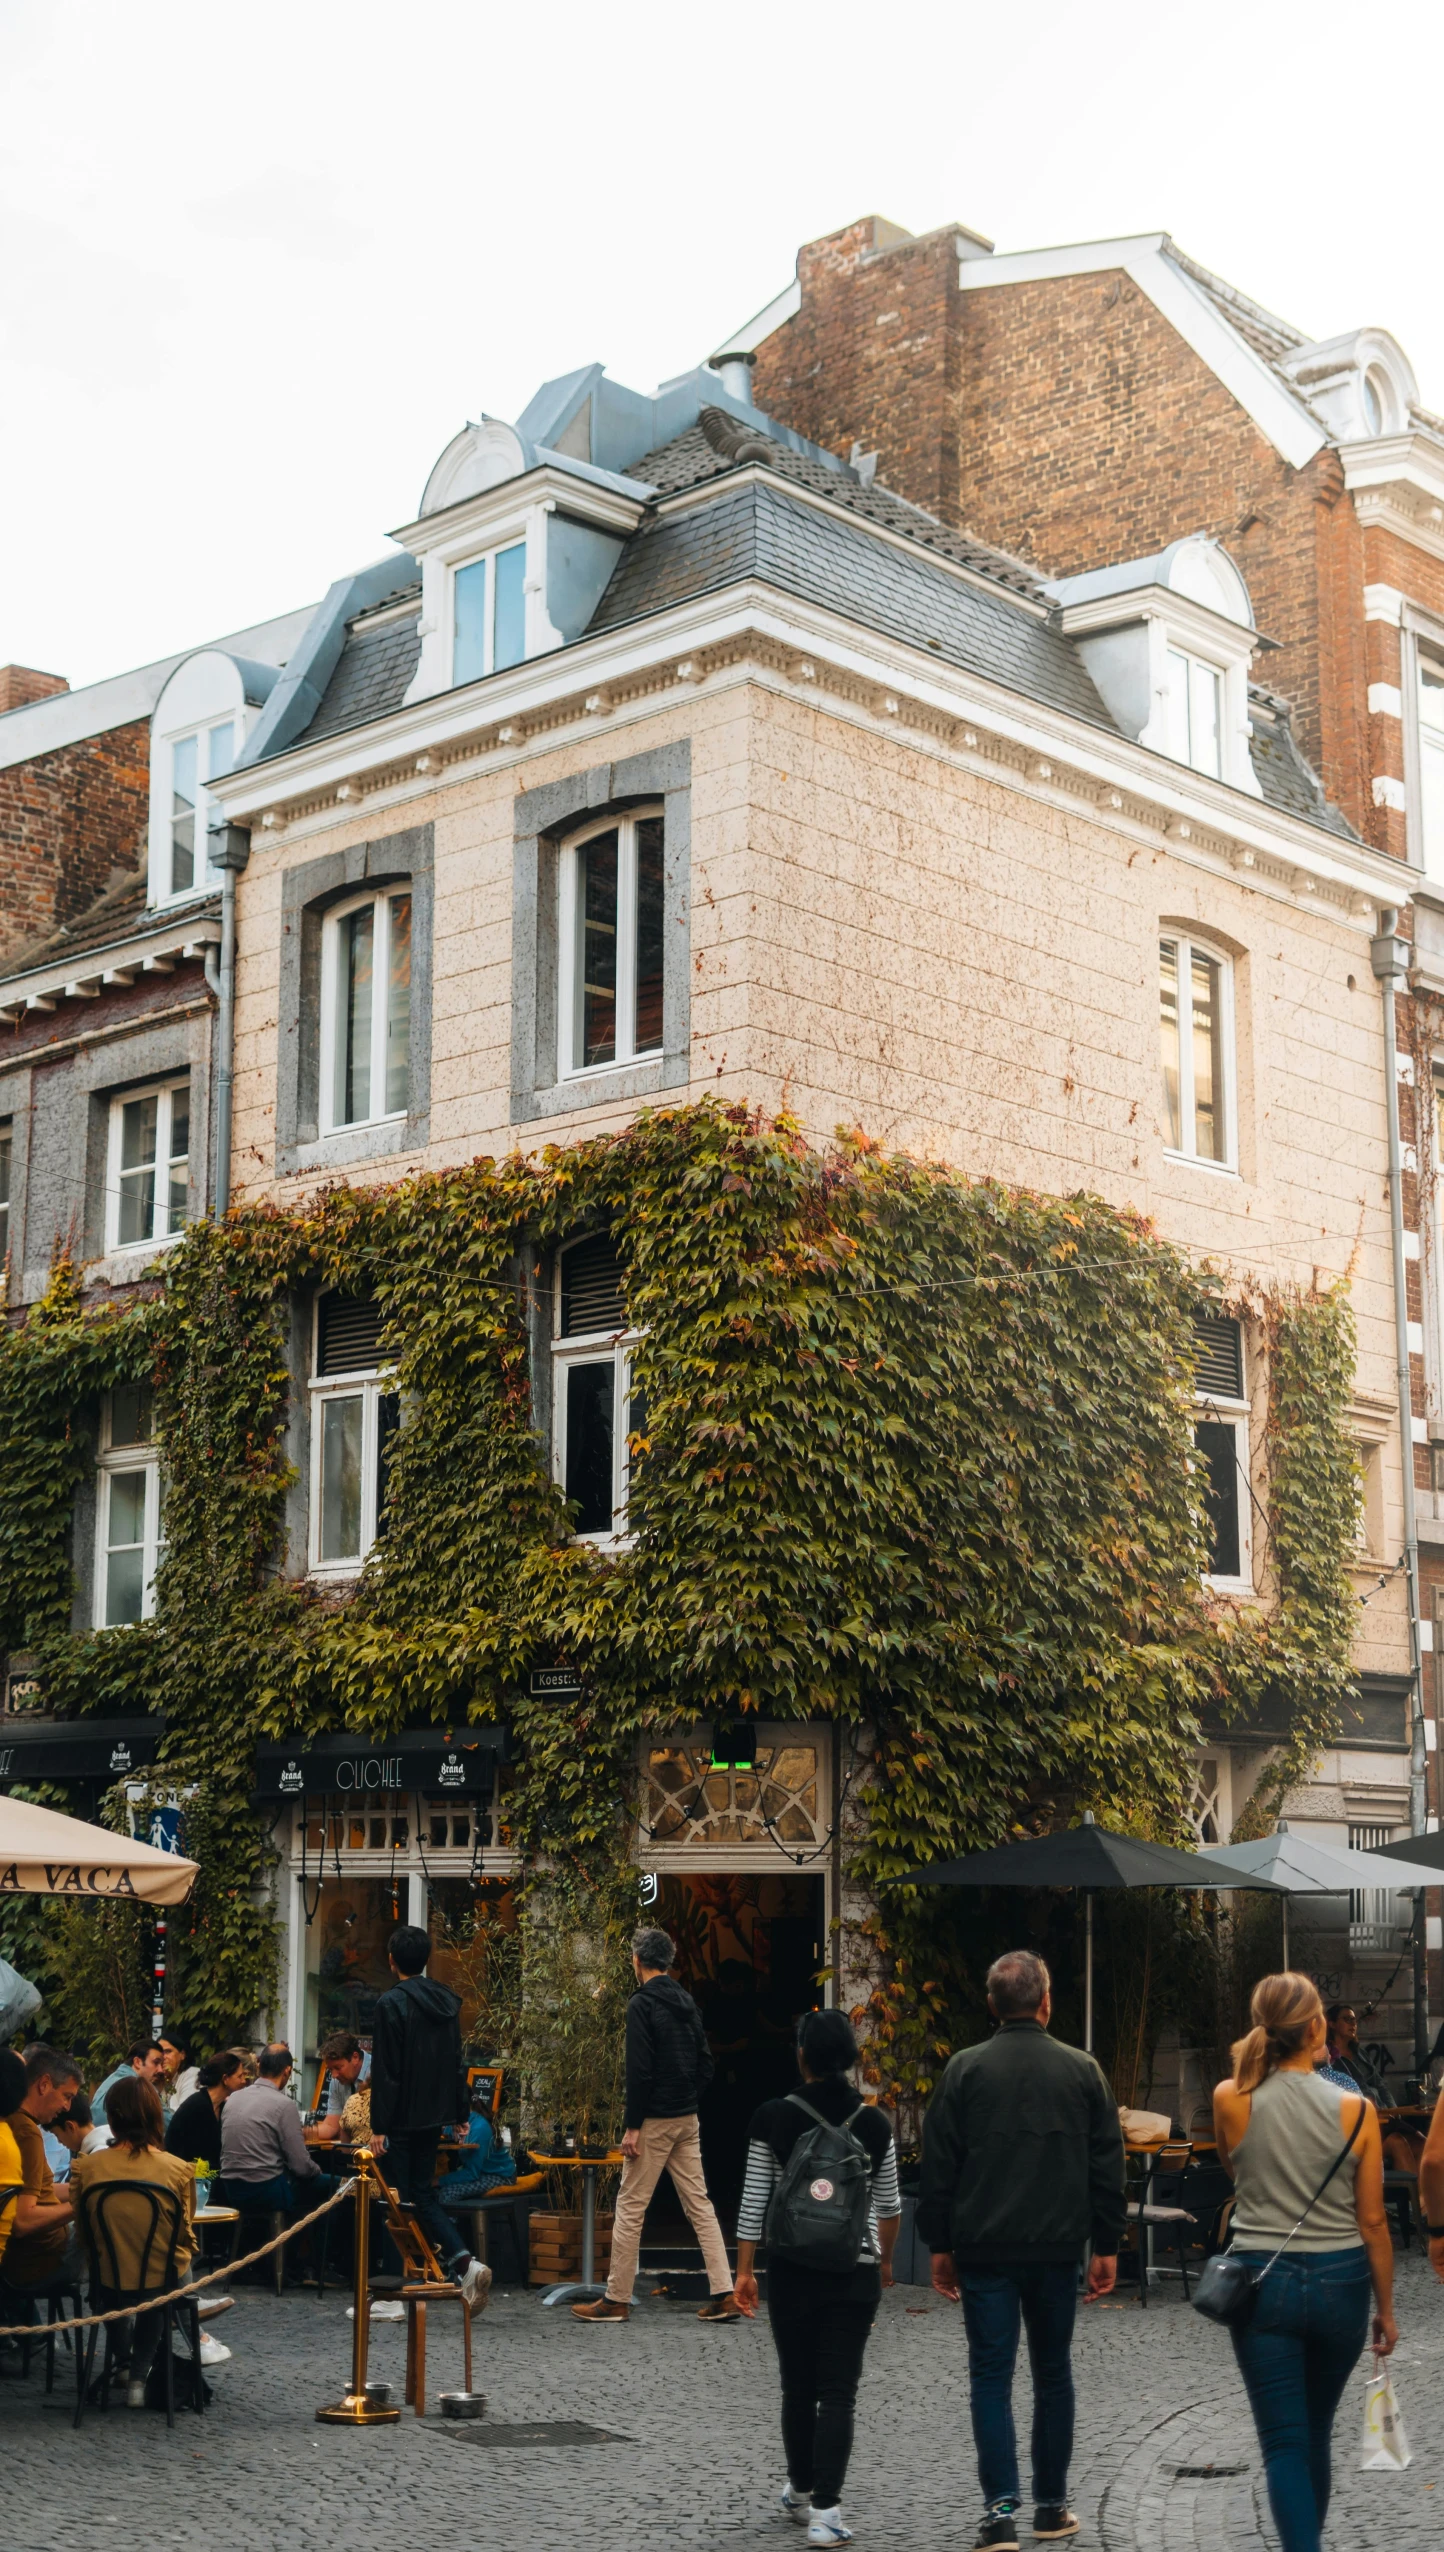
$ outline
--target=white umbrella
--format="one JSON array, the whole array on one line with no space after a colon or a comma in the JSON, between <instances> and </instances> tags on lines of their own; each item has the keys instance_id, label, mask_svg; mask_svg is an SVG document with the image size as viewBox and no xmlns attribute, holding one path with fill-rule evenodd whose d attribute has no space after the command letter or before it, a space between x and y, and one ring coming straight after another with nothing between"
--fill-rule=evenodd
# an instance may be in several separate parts
<instances>
[{"instance_id":1,"label":"white umbrella","mask_svg":"<svg viewBox=\"0 0 1444 2552\"><path fill-rule=\"evenodd\" d=\"M101 1899L107 1901L176 1905L188 1898L199 1869L194 1861L8 1795L0 1795L0 1895L26 1893Z\"/></svg>"},{"instance_id":2,"label":"white umbrella","mask_svg":"<svg viewBox=\"0 0 1444 2552\"><path fill-rule=\"evenodd\" d=\"M1384 1864L1376 1856L1334 1843L1320 1842L1292 1831L1284 1820L1270 1837L1227 1847L1206 1847L1200 1856L1238 1874L1286 1891L1283 1912L1283 1954L1286 1966L1289 1957L1287 1895L1341 1894L1368 1888L1376 1891L1391 1886L1403 1890L1440 1884L1440 1873L1397 1857Z\"/></svg>"}]
</instances>

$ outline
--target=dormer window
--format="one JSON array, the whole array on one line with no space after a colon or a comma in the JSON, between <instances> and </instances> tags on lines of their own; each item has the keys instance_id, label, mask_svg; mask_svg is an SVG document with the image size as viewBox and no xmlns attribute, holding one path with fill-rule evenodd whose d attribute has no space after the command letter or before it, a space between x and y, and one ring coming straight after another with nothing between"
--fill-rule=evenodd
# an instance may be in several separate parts
<instances>
[{"instance_id":1,"label":"dormer window","mask_svg":"<svg viewBox=\"0 0 1444 2552\"><path fill-rule=\"evenodd\" d=\"M452 683L456 687L522 662L525 656L525 581L526 543L516 542L454 568L452 579Z\"/></svg>"},{"instance_id":2,"label":"dormer window","mask_svg":"<svg viewBox=\"0 0 1444 2552\"><path fill-rule=\"evenodd\" d=\"M235 752L235 720L228 719L170 741L170 811L168 833L168 874L162 892L177 897L195 890L198 883L204 883L206 823L209 807L205 783L222 777L231 770Z\"/></svg>"},{"instance_id":3,"label":"dormer window","mask_svg":"<svg viewBox=\"0 0 1444 2552\"><path fill-rule=\"evenodd\" d=\"M1221 743L1223 678L1220 669L1174 647L1167 650L1166 749L1172 758L1211 776L1222 777Z\"/></svg>"},{"instance_id":4,"label":"dormer window","mask_svg":"<svg viewBox=\"0 0 1444 2552\"><path fill-rule=\"evenodd\" d=\"M411 894L406 889L354 897L327 914L323 932L320 1035L322 1131L332 1132L406 1115L410 1094Z\"/></svg>"},{"instance_id":5,"label":"dormer window","mask_svg":"<svg viewBox=\"0 0 1444 2552\"><path fill-rule=\"evenodd\" d=\"M1258 796L1261 792L1250 754L1248 671L1258 641L1246 584L1234 563L1214 540L1196 536L1179 540L1155 556L1081 574L1051 585L1066 636L1074 641L1106 707L1124 734L1180 765Z\"/></svg>"}]
</instances>

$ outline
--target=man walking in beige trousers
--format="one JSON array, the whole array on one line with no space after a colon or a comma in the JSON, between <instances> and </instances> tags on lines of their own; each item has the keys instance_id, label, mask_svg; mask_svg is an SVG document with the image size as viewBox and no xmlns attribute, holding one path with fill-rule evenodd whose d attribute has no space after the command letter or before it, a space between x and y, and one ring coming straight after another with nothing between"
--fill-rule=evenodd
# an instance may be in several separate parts
<instances>
[{"instance_id":1,"label":"man walking in beige trousers","mask_svg":"<svg viewBox=\"0 0 1444 2552\"><path fill-rule=\"evenodd\" d=\"M644 1927L633 1938L633 1966L639 1989L629 2004L626 2029L626 2094L623 2173L614 2218L610 2271L605 2297L572 2308L576 2318L595 2324L623 2323L629 2319L645 2212L662 2170L667 2170L702 2250L711 2293L697 2318L713 2323L741 2319L732 2291L732 2277L718 2221L707 2192L700 2151L697 2103L712 2077L713 2065L698 2006L672 1973L676 1945L661 1928Z\"/></svg>"}]
</instances>

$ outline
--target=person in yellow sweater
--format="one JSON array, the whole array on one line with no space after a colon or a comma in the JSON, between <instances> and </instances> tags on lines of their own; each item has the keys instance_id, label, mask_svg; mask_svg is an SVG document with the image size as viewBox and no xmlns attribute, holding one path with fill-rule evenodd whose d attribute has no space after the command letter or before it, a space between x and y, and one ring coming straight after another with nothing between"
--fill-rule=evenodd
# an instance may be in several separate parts
<instances>
[{"instance_id":1,"label":"person in yellow sweater","mask_svg":"<svg viewBox=\"0 0 1444 2552\"><path fill-rule=\"evenodd\" d=\"M18 2194L23 2190L24 2172L19 2147L8 2119L19 2107L25 2091L25 2074L21 2060L9 2049L0 2049L0 2273L3 2273L3 2258L14 2223Z\"/></svg>"},{"instance_id":2,"label":"person in yellow sweater","mask_svg":"<svg viewBox=\"0 0 1444 2552\"><path fill-rule=\"evenodd\" d=\"M77 2210L86 2224L95 2250L106 2310L110 2296L163 2290L186 2281L196 2246L193 2225L195 2182L193 2166L164 2150L164 2126L159 2098L149 2081L133 2075L111 2089L106 2114L115 2142L102 2150L76 2157L70 2176ZM115 2181L146 2181L175 2194L182 2207L173 2261L169 2260L170 2209L162 2211L157 2237L147 2245L152 2219L150 2204L137 2195L107 2205L101 2229L100 2210L89 2205L94 2192ZM126 2406L144 2409L146 2380L161 2337L164 2315L143 2311L136 2315Z\"/></svg>"}]
</instances>

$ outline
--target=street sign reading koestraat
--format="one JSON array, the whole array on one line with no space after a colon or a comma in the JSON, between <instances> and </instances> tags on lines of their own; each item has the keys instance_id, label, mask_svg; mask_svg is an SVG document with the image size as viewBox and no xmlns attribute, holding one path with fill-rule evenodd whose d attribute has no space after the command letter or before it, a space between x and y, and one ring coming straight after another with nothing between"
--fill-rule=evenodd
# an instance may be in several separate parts
<instances>
[{"instance_id":1,"label":"street sign reading koestraat","mask_svg":"<svg viewBox=\"0 0 1444 2552\"><path fill-rule=\"evenodd\" d=\"M440 1792L473 1796L490 1794L496 1763L507 1758L506 1734L501 1728L456 1730L405 1729L386 1739L372 1739L352 1733L317 1737L294 1746L272 1740L259 1745L256 1756L256 1795L260 1798L283 1799L322 1795L389 1797L417 1792Z\"/></svg>"},{"instance_id":2,"label":"street sign reading koestraat","mask_svg":"<svg viewBox=\"0 0 1444 2552\"><path fill-rule=\"evenodd\" d=\"M530 1675L529 1686L531 1698L566 1698L579 1697L581 1692L580 1682L574 1670L558 1667L533 1670Z\"/></svg>"}]
</instances>

